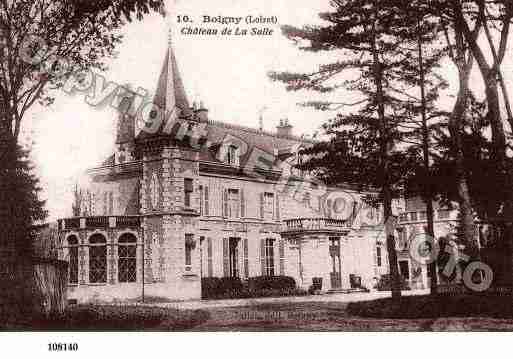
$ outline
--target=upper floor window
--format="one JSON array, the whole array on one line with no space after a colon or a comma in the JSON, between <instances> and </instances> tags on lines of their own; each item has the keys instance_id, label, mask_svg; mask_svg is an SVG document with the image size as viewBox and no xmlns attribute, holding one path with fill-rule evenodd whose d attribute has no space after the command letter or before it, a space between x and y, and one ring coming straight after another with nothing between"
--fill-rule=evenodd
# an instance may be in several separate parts
<instances>
[{"instance_id":1,"label":"upper floor window","mask_svg":"<svg viewBox=\"0 0 513 359\"><path fill-rule=\"evenodd\" d=\"M191 201L193 190L193 180L191 179L184 179L184 195L185 193L184 202L184 206L187 207L191 207Z\"/></svg>"},{"instance_id":2,"label":"upper floor window","mask_svg":"<svg viewBox=\"0 0 513 359\"><path fill-rule=\"evenodd\" d=\"M408 213L402 213L399 215L399 219L401 222L408 221Z\"/></svg>"},{"instance_id":3,"label":"upper floor window","mask_svg":"<svg viewBox=\"0 0 513 359\"><path fill-rule=\"evenodd\" d=\"M228 192L227 204L228 204L227 208L228 210L227 217L232 218L239 218L240 198L239 190L235 189L229 189Z\"/></svg>"},{"instance_id":4,"label":"upper floor window","mask_svg":"<svg viewBox=\"0 0 513 359\"><path fill-rule=\"evenodd\" d=\"M262 196L262 218L267 219L273 219L274 215L275 205L275 198L273 193L265 192Z\"/></svg>"},{"instance_id":5,"label":"upper floor window","mask_svg":"<svg viewBox=\"0 0 513 359\"><path fill-rule=\"evenodd\" d=\"M410 216L411 221L417 221L417 212L411 212L410 214L411 218Z\"/></svg>"},{"instance_id":6,"label":"upper floor window","mask_svg":"<svg viewBox=\"0 0 513 359\"><path fill-rule=\"evenodd\" d=\"M199 187L200 205L199 209L200 215L204 215L204 188L201 184Z\"/></svg>"},{"instance_id":7,"label":"upper floor window","mask_svg":"<svg viewBox=\"0 0 513 359\"><path fill-rule=\"evenodd\" d=\"M208 216L209 214L209 187L207 186L199 186L200 198L200 215L204 216Z\"/></svg>"},{"instance_id":8,"label":"upper floor window","mask_svg":"<svg viewBox=\"0 0 513 359\"><path fill-rule=\"evenodd\" d=\"M150 184L150 197L151 205L153 210L157 210L159 202L159 192L160 188L159 179L157 175L157 173L153 173Z\"/></svg>"},{"instance_id":9,"label":"upper floor window","mask_svg":"<svg viewBox=\"0 0 513 359\"><path fill-rule=\"evenodd\" d=\"M239 154L238 147L233 145L230 145L227 150L226 161L229 165L239 165Z\"/></svg>"},{"instance_id":10,"label":"upper floor window","mask_svg":"<svg viewBox=\"0 0 513 359\"><path fill-rule=\"evenodd\" d=\"M426 211L422 211L420 212L419 213L419 220L426 220L427 216L427 212Z\"/></svg>"}]
</instances>

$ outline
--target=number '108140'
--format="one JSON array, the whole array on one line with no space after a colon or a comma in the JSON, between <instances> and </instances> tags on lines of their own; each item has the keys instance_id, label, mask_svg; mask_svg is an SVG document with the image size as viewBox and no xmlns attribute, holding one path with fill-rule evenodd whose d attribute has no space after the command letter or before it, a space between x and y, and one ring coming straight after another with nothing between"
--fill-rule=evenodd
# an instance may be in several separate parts
<instances>
[{"instance_id":1,"label":"number '108140'","mask_svg":"<svg viewBox=\"0 0 513 359\"><path fill-rule=\"evenodd\" d=\"M78 344L76 343L49 343L48 346L48 350L51 351L78 351Z\"/></svg>"}]
</instances>

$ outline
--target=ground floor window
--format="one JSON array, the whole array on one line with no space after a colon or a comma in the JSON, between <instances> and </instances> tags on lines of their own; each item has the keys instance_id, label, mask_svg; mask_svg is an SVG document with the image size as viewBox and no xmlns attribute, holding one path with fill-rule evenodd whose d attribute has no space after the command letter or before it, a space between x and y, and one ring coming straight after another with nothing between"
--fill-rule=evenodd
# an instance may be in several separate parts
<instances>
[{"instance_id":1,"label":"ground floor window","mask_svg":"<svg viewBox=\"0 0 513 359\"><path fill-rule=\"evenodd\" d=\"M195 247L194 237L193 234L186 234L185 237L185 267L186 271L188 271L192 270L192 252Z\"/></svg>"},{"instance_id":2,"label":"ground floor window","mask_svg":"<svg viewBox=\"0 0 513 359\"><path fill-rule=\"evenodd\" d=\"M76 236L73 235L68 238L69 254L69 284L78 284L78 240Z\"/></svg>"},{"instance_id":3,"label":"ground floor window","mask_svg":"<svg viewBox=\"0 0 513 359\"><path fill-rule=\"evenodd\" d=\"M107 251L106 240L104 236L100 234L94 234L89 240L89 283L107 283Z\"/></svg>"},{"instance_id":4,"label":"ground floor window","mask_svg":"<svg viewBox=\"0 0 513 359\"><path fill-rule=\"evenodd\" d=\"M409 262L407 261L398 261L400 273L401 274L403 278L408 279L410 278L409 266Z\"/></svg>"},{"instance_id":5,"label":"ground floor window","mask_svg":"<svg viewBox=\"0 0 513 359\"><path fill-rule=\"evenodd\" d=\"M238 250L239 238L230 238L229 241L229 276L235 278L239 277L238 252Z\"/></svg>"},{"instance_id":6,"label":"ground floor window","mask_svg":"<svg viewBox=\"0 0 513 359\"><path fill-rule=\"evenodd\" d=\"M380 246L377 246L376 249L376 263L378 267L381 267L382 265L382 250Z\"/></svg>"},{"instance_id":7,"label":"ground floor window","mask_svg":"<svg viewBox=\"0 0 513 359\"><path fill-rule=\"evenodd\" d=\"M274 252L274 239L266 239L265 242L265 274L268 276L274 276L275 274Z\"/></svg>"},{"instance_id":8,"label":"ground floor window","mask_svg":"<svg viewBox=\"0 0 513 359\"><path fill-rule=\"evenodd\" d=\"M136 237L132 234L123 234L118 241L118 281L121 283L133 283L137 281L137 241Z\"/></svg>"}]
</instances>

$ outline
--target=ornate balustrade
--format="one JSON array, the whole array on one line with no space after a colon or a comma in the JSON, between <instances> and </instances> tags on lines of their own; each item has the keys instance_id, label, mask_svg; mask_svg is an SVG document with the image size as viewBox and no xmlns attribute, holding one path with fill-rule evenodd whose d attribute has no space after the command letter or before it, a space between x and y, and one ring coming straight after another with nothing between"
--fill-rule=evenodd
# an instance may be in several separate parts
<instances>
[{"instance_id":1,"label":"ornate balustrade","mask_svg":"<svg viewBox=\"0 0 513 359\"><path fill-rule=\"evenodd\" d=\"M351 229L350 222L346 220L327 218L300 218L296 219L283 220L282 234L304 232L335 232L340 233L347 232Z\"/></svg>"},{"instance_id":2,"label":"ornate balustrade","mask_svg":"<svg viewBox=\"0 0 513 359\"><path fill-rule=\"evenodd\" d=\"M113 228L140 228L141 220L139 216L93 216L91 217L76 217L61 219L58 221L60 230L69 230L90 229Z\"/></svg>"}]
</instances>

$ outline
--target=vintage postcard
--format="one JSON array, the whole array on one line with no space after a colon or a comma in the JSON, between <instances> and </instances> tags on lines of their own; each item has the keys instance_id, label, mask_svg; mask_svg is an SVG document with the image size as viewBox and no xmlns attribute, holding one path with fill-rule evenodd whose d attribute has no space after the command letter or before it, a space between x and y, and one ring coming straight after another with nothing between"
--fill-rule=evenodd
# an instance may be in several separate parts
<instances>
[{"instance_id":1,"label":"vintage postcard","mask_svg":"<svg viewBox=\"0 0 513 359\"><path fill-rule=\"evenodd\" d=\"M0 330L14 334L24 332L143 332L330 332L509 331L513 329L513 124L511 78L513 4L509 1L398 0L266 1L244 0L100 0L2 0L0 10ZM81 340L46 340L44 352L80 353Z\"/></svg>"}]
</instances>

